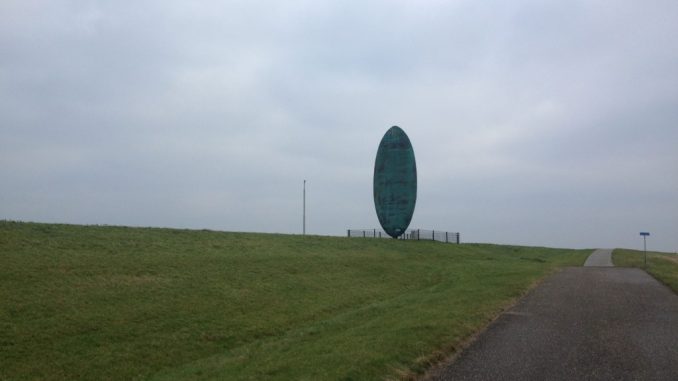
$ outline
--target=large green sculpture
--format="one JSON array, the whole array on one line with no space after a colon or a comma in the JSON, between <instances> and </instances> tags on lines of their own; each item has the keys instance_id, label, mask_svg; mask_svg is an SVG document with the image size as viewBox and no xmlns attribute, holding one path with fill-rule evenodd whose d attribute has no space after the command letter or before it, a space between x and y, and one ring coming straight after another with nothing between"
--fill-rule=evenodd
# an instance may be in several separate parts
<instances>
[{"instance_id":1,"label":"large green sculpture","mask_svg":"<svg viewBox=\"0 0 678 381\"><path fill-rule=\"evenodd\" d=\"M415 208L417 188L417 178L416 165L413 148L408 137L400 127L393 126L386 132L379 145L375 162L373 188L375 207L379 221L385 232L395 239L404 233L410 223Z\"/></svg>"}]
</instances>

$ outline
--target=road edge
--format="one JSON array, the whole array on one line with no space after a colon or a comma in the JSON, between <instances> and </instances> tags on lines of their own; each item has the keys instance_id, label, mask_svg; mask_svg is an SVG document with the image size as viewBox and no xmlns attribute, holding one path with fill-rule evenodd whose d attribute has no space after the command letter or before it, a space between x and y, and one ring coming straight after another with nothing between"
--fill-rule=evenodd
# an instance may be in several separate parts
<instances>
[{"instance_id":1,"label":"road edge","mask_svg":"<svg viewBox=\"0 0 678 381\"><path fill-rule=\"evenodd\" d=\"M478 340L478 338L490 328L503 314L512 309L523 299L532 292L548 278L561 271L566 268L573 267L583 267L581 266L568 266L556 268L533 282L521 295L515 297L481 328L463 340L459 344L446 347L432 354L432 358L426 370L422 373L407 372L397 379L401 381L429 381L434 379L438 376L449 366L456 361L459 356L469 347ZM447 349L451 350L448 353Z\"/></svg>"}]
</instances>

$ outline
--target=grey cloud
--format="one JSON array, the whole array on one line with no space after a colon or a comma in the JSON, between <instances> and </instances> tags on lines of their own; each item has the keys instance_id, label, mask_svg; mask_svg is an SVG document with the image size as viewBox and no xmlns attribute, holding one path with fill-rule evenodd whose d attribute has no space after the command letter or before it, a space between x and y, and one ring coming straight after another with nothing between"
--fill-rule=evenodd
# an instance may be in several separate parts
<instances>
[{"instance_id":1,"label":"grey cloud","mask_svg":"<svg viewBox=\"0 0 678 381\"><path fill-rule=\"evenodd\" d=\"M677 250L678 210L677 140L678 54L673 47L678 7L673 1L656 1L640 4L628 0L611 4L585 2L441 2L371 1L358 5L335 1L251 2L143 2L124 4L105 2L5 2L0 7L0 172L0 218L87 223L146 225L299 233L301 222L301 181L308 178L309 232L341 235L347 227L377 227L370 188L375 148L388 126L401 124L412 140L418 160L420 191L412 226L460 230L466 240L577 247L598 246L637 246L637 230L651 229L658 249Z\"/></svg>"}]
</instances>

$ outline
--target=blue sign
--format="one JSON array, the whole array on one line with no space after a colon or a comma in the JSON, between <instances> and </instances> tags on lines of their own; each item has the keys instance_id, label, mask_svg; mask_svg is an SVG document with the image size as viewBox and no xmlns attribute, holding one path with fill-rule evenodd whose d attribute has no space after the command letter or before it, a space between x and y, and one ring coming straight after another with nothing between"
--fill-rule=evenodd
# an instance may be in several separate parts
<instances>
[{"instance_id":1,"label":"blue sign","mask_svg":"<svg viewBox=\"0 0 678 381\"><path fill-rule=\"evenodd\" d=\"M640 235L643 236L650 236L650 233L648 232L640 232Z\"/></svg>"}]
</instances>

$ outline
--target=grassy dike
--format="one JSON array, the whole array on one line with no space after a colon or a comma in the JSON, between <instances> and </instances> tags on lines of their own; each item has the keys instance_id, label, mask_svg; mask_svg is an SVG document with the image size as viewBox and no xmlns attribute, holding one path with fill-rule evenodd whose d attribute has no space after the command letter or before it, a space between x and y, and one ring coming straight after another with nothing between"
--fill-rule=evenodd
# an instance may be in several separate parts
<instances>
[{"instance_id":1,"label":"grassy dike","mask_svg":"<svg viewBox=\"0 0 678 381\"><path fill-rule=\"evenodd\" d=\"M395 240L216 232L210 231L23 223L0 221L0 380L148 379L159 380L194 379L366 380L401 379L422 373L431 363L451 353L545 275L562 266L581 265L591 251L473 244L460 245Z\"/></svg>"},{"instance_id":2,"label":"grassy dike","mask_svg":"<svg viewBox=\"0 0 678 381\"><path fill-rule=\"evenodd\" d=\"M656 278L671 288L674 292L678 293L678 255L674 254L657 252L647 252L647 266L645 267L644 251L640 251L624 249L615 249L613 252L613 262L615 266L624 267L636 267L644 269Z\"/></svg>"}]
</instances>

